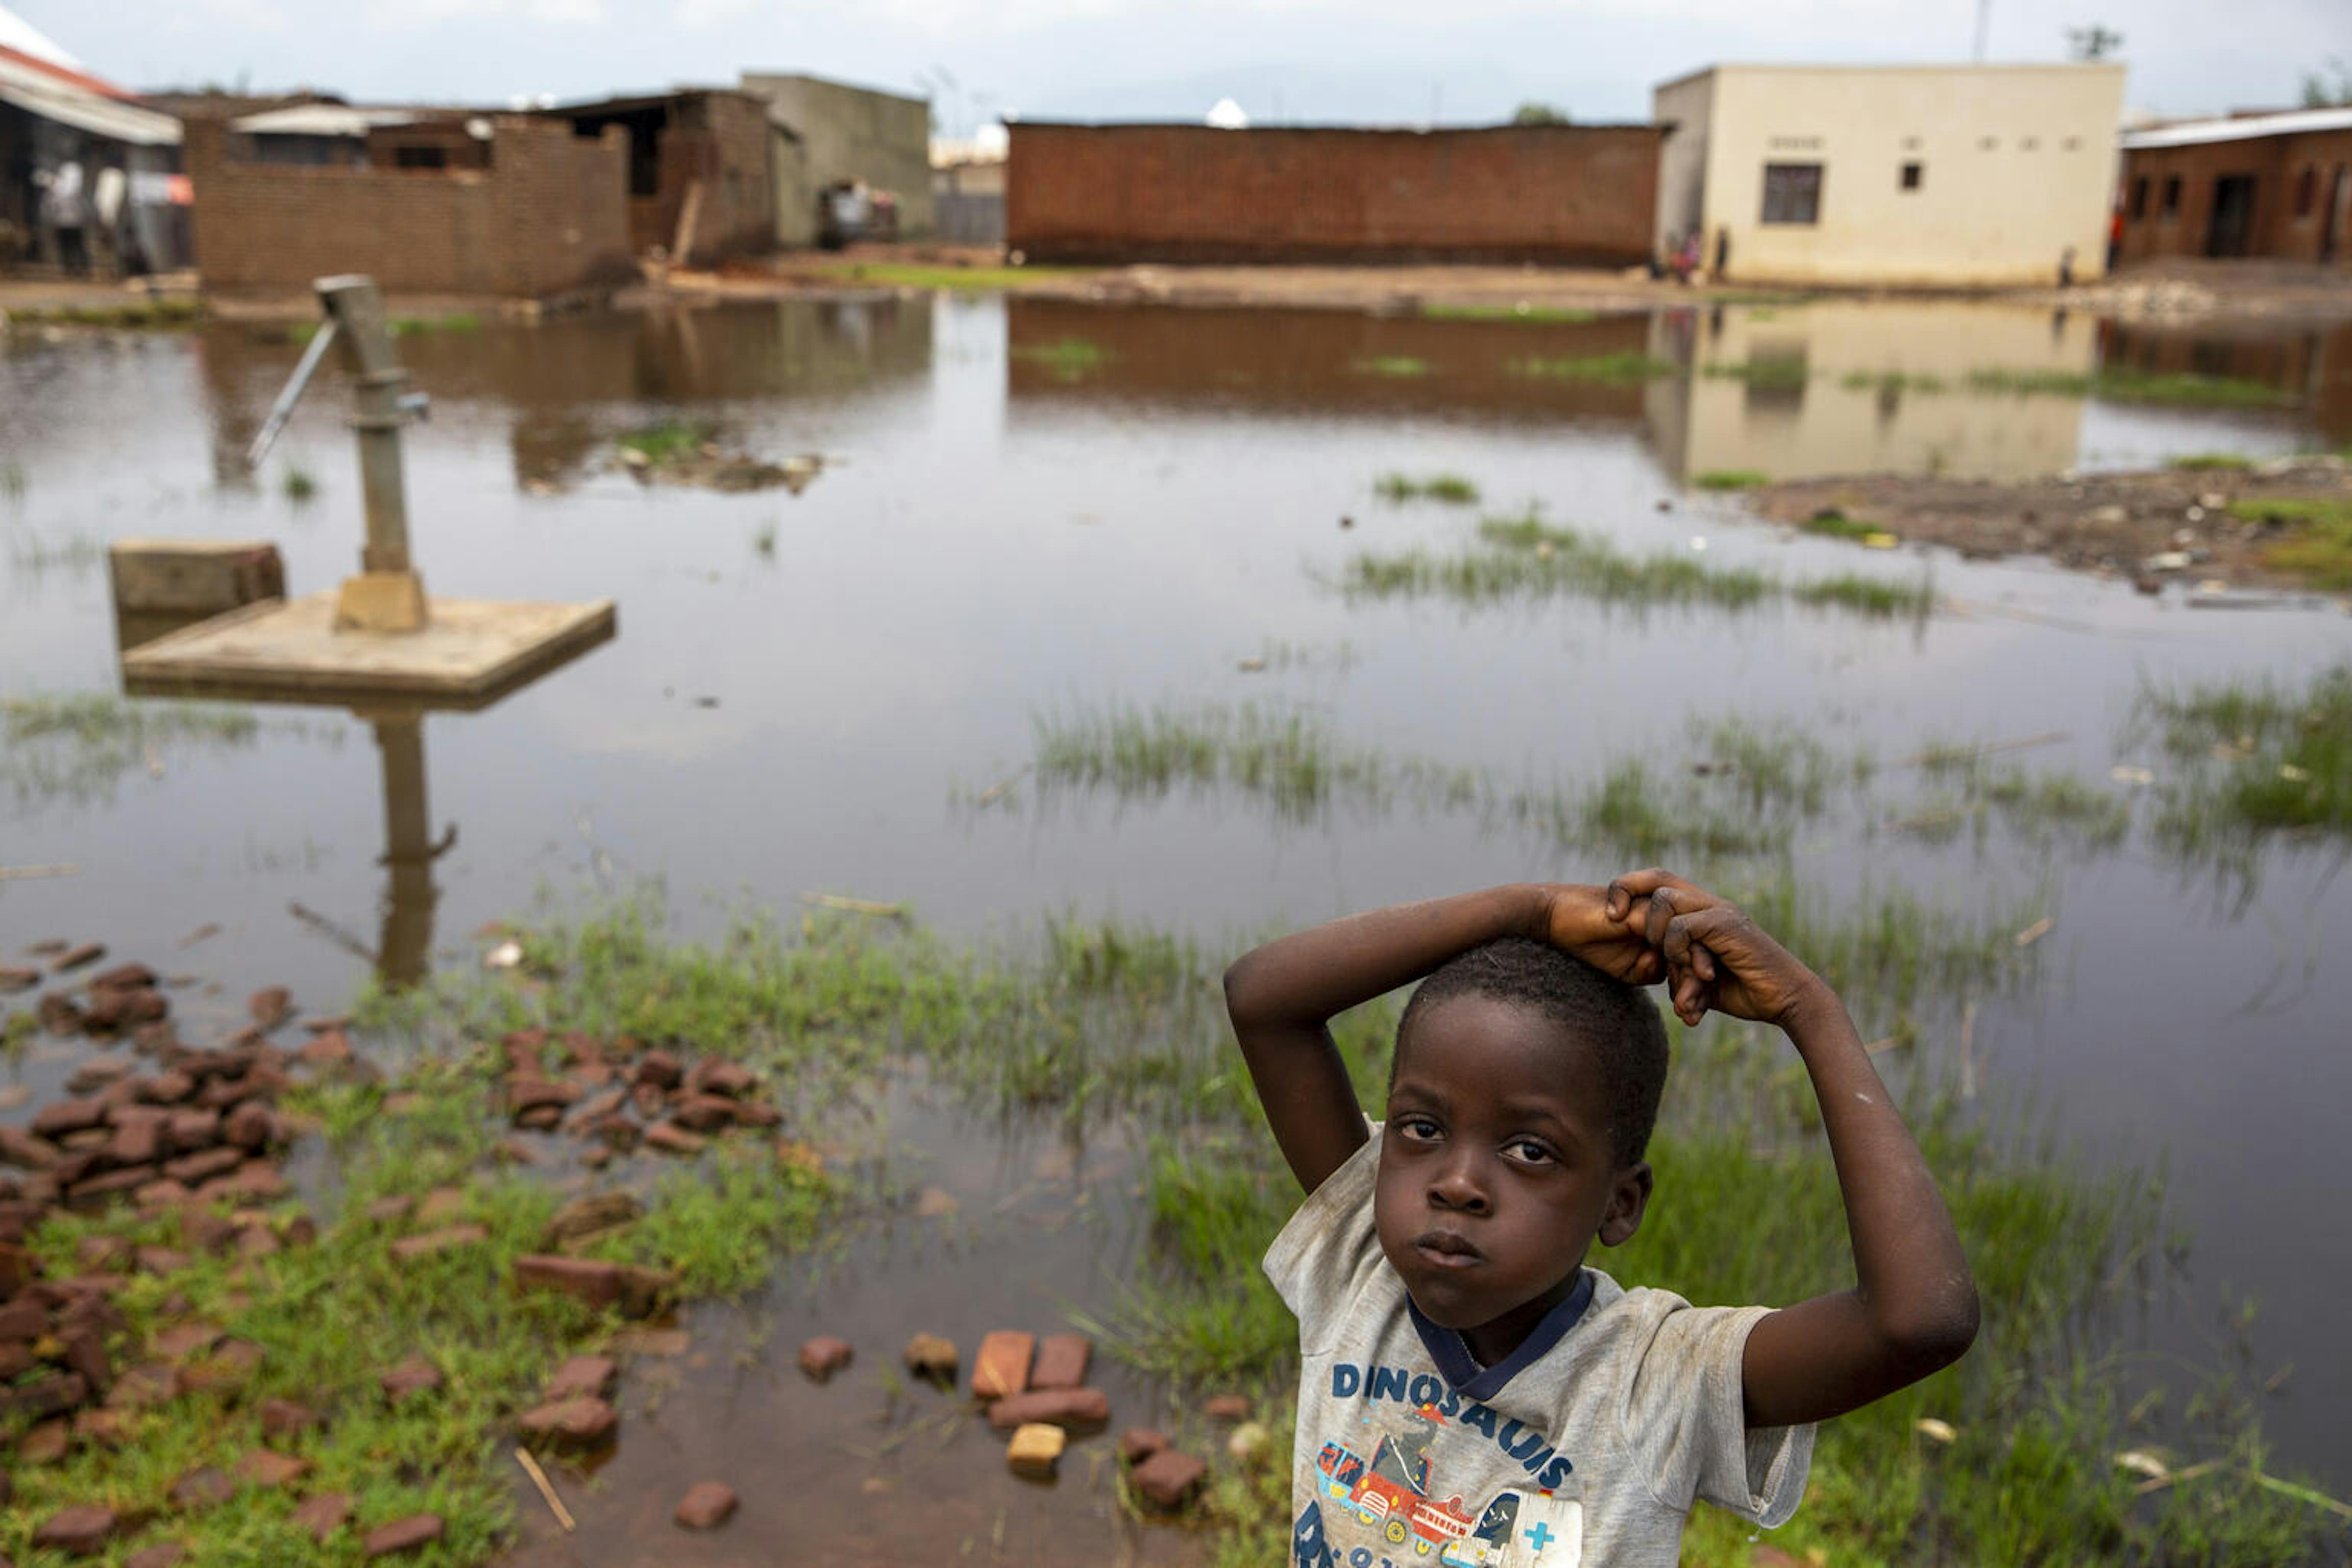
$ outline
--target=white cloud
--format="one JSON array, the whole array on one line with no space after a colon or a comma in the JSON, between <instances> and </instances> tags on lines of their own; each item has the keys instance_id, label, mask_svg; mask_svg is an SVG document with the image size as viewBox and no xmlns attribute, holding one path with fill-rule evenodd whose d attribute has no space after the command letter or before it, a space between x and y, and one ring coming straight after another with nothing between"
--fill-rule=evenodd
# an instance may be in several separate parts
<instances>
[{"instance_id":1,"label":"white cloud","mask_svg":"<svg viewBox=\"0 0 2352 1568\"><path fill-rule=\"evenodd\" d=\"M679 0L675 14L676 24L681 28L703 30L727 25L743 16L751 8L751 0Z\"/></svg>"},{"instance_id":2,"label":"white cloud","mask_svg":"<svg viewBox=\"0 0 2352 1568\"><path fill-rule=\"evenodd\" d=\"M527 12L531 20L554 24L599 26L609 18L603 0L530 0Z\"/></svg>"}]
</instances>

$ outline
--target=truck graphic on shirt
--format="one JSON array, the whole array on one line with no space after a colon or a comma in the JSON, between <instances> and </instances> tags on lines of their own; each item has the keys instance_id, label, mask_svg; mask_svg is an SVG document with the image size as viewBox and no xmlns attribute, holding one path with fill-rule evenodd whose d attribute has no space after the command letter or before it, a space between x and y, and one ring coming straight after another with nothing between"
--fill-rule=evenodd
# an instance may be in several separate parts
<instances>
[{"instance_id":1,"label":"truck graphic on shirt","mask_svg":"<svg viewBox=\"0 0 2352 1568\"><path fill-rule=\"evenodd\" d=\"M1344 1444L1326 1442L1318 1457L1319 1483L1325 1496L1378 1531L1392 1548L1411 1545L1416 1556L1432 1557L1445 1568L1577 1568L1581 1553L1581 1510L1579 1500L1529 1489L1503 1489L1474 1516L1458 1494L1442 1501L1431 1498L1428 1460L1410 1461L1391 1437L1382 1436L1370 1465Z\"/></svg>"}]
</instances>

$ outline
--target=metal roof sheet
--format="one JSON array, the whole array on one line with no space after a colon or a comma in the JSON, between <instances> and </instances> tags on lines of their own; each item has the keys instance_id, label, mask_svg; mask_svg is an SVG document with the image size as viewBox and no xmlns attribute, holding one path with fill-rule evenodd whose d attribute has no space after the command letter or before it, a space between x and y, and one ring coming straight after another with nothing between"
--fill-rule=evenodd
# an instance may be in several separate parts
<instances>
[{"instance_id":1,"label":"metal roof sheet","mask_svg":"<svg viewBox=\"0 0 2352 1568\"><path fill-rule=\"evenodd\" d=\"M2278 135L2352 130L2352 106L2294 110L2225 119L2192 121L2127 132L2120 138L2125 151L2145 150L2264 138Z\"/></svg>"}]
</instances>

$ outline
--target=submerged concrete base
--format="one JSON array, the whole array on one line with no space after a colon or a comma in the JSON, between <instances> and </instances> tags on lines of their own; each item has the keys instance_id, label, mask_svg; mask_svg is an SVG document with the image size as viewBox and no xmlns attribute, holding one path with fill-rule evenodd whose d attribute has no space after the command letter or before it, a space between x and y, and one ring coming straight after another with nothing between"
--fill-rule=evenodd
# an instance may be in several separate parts
<instances>
[{"instance_id":1,"label":"submerged concrete base","mask_svg":"<svg viewBox=\"0 0 2352 1568\"><path fill-rule=\"evenodd\" d=\"M278 549L266 540L229 541L131 538L117 542L109 548L113 595L118 611L135 614L218 615L285 595L283 568Z\"/></svg>"},{"instance_id":2,"label":"submerged concrete base","mask_svg":"<svg viewBox=\"0 0 2352 1568\"><path fill-rule=\"evenodd\" d=\"M404 633L336 629L338 595L330 591L287 602L255 605L208 620L124 653L121 660L126 689L132 695L197 695L263 701L362 704L385 698L406 698L430 709L477 709L616 634L616 611L610 599L582 605L432 599L422 629Z\"/></svg>"}]
</instances>

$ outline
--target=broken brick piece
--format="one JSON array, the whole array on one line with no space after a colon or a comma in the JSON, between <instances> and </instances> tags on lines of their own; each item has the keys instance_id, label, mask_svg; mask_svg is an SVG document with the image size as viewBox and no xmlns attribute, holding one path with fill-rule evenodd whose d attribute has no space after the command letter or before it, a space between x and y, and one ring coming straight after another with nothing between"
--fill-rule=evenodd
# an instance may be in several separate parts
<instances>
[{"instance_id":1,"label":"broken brick piece","mask_svg":"<svg viewBox=\"0 0 2352 1568\"><path fill-rule=\"evenodd\" d=\"M380 1375L379 1384L388 1398L395 1405L412 1395L439 1389L444 1380L439 1370L420 1355L412 1357Z\"/></svg>"},{"instance_id":2,"label":"broken brick piece","mask_svg":"<svg viewBox=\"0 0 2352 1568\"><path fill-rule=\"evenodd\" d=\"M1008 1463L1013 1473L1031 1479L1046 1480L1053 1478L1058 1461L1067 1444L1067 1435L1058 1426L1046 1424L1029 1424L1019 1426L1013 1433L1008 1447Z\"/></svg>"},{"instance_id":3,"label":"broken brick piece","mask_svg":"<svg viewBox=\"0 0 2352 1568\"><path fill-rule=\"evenodd\" d=\"M94 1505L76 1505L55 1513L36 1531L32 1539L34 1546L56 1549L72 1556L90 1555L99 1552L114 1534L118 1525L118 1517L112 1510Z\"/></svg>"},{"instance_id":4,"label":"broken brick piece","mask_svg":"<svg viewBox=\"0 0 2352 1568\"><path fill-rule=\"evenodd\" d=\"M371 1531L363 1538L362 1548L365 1556L370 1559L416 1550L441 1539L444 1528L442 1518L433 1514L419 1514L387 1523Z\"/></svg>"},{"instance_id":5,"label":"broken brick piece","mask_svg":"<svg viewBox=\"0 0 2352 1568\"><path fill-rule=\"evenodd\" d=\"M1047 1336L1040 1342L1028 1383L1031 1389L1052 1390L1080 1387L1085 1384L1090 1360L1091 1342L1085 1334L1066 1333Z\"/></svg>"},{"instance_id":6,"label":"broken brick piece","mask_svg":"<svg viewBox=\"0 0 2352 1568\"><path fill-rule=\"evenodd\" d=\"M512 1268L516 1285L526 1289L549 1289L571 1295L593 1309L612 1305L621 1295L622 1282L620 1267L611 1262L546 1254L518 1257Z\"/></svg>"},{"instance_id":7,"label":"broken brick piece","mask_svg":"<svg viewBox=\"0 0 2352 1568\"><path fill-rule=\"evenodd\" d=\"M910 1370L919 1375L950 1384L955 1380L960 1365L959 1352L953 1342L940 1336L919 1332L910 1339L905 1352L905 1360Z\"/></svg>"},{"instance_id":8,"label":"broken brick piece","mask_svg":"<svg viewBox=\"0 0 2352 1568\"><path fill-rule=\"evenodd\" d=\"M260 1488L274 1489L287 1485L307 1472L310 1468L307 1461L264 1448L257 1448L247 1453L238 1463L237 1471L247 1482Z\"/></svg>"},{"instance_id":9,"label":"broken brick piece","mask_svg":"<svg viewBox=\"0 0 2352 1568\"><path fill-rule=\"evenodd\" d=\"M696 1530L710 1530L721 1524L738 1509L740 1500L732 1489L715 1481L704 1481L692 1486L677 1506L674 1517L681 1527Z\"/></svg>"},{"instance_id":10,"label":"broken brick piece","mask_svg":"<svg viewBox=\"0 0 2352 1568\"><path fill-rule=\"evenodd\" d=\"M1032 1391L999 1399L988 1411L991 1426L1003 1431L1032 1423L1047 1423L1066 1427L1096 1428L1108 1422L1109 1408L1107 1395L1098 1389L1081 1388L1063 1390Z\"/></svg>"},{"instance_id":11,"label":"broken brick piece","mask_svg":"<svg viewBox=\"0 0 2352 1568\"><path fill-rule=\"evenodd\" d=\"M1121 1458L1130 1465L1138 1464L1168 1447L1169 1442L1165 1436L1155 1429L1138 1427L1123 1432L1118 1440L1118 1449Z\"/></svg>"},{"instance_id":12,"label":"broken brick piece","mask_svg":"<svg viewBox=\"0 0 2352 1568\"><path fill-rule=\"evenodd\" d=\"M1209 1468L1203 1461L1171 1448L1165 1448L1139 1463L1130 1473L1129 1480L1134 1489L1160 1509L1168 1510L1181 1508L1199 1489Z\"/></svg>"},{"instance_id":13,"label":"broken brick piece","mask_svg":"<svg viewBox=\"0 0 2352 1568\"><path fill-rule=\"evenodd\" d=\"M799 1352L799 1364L803 1373L816 1382L825 1383L834 1373L850 1364L854 1355L854 1347L845 1340L831 1336L817 1336L804 1342Z\"/></svg>"},{"instance_id":14,"label":"broken brick piece","mask_svg":"<svg viewBox=\"0 0 2352 1568\"><path fill-rule=\"evenodd\" d=\"M486 1242L489 1237L486 1227L474 1224L463 1224L398 1239L391 1243L388 1251L399 1262L411 1262L445 1252Z\"/></svg>"},{"instance_id":15,"label":"broken brick piece","mask_svg":"<svg viewBox=\"0 0 2352 1568\"><path fill-rule=\"evenodd\" d=\"M609 1394L618 1371L617 1362L608 1355L583 1354L571 1357L560 1366L548 1385L544 1397L550 1404L582 1397L604 1397Z\"/></svg>"},{"instance_id":16,"label":"broken brick piece","mask_svg":"<svg viewBox=\"0 0 2352 1568\"><path fill-rule=\"evenodd\" d=\"M985 1335L976 1353L971 1386L973 1395L985 1401L1020 1394L1026 1389L1034 1344L1034 1335L1015 1331L997 1331Z\"/></svg>"},{"instance_id":17,"label":"broken brick piece","mask_svg":"<svg viewBox=\"0 0 2352 1568\"><path fill-rule=\"evenodd\" d=\"M581 1397L545 1404L522 1414L517 1421L525 1436L554 1447L574 1449L593 1448L610 1438L617 1426L618 1415L605 1400L593 1397Z\"/></svg>"}]
</instances>

